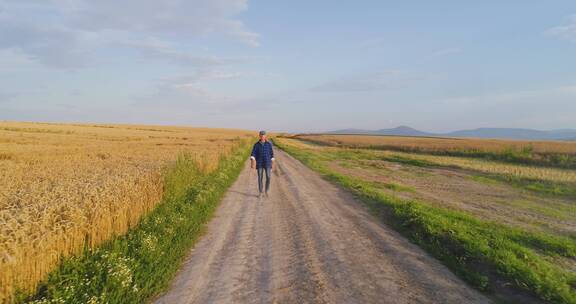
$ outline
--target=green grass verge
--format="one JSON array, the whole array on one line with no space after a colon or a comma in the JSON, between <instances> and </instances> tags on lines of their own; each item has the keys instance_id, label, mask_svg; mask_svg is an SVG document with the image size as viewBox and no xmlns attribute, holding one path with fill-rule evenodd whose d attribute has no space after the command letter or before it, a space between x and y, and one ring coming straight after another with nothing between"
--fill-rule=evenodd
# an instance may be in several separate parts
<instances>
[{"instance_id":1,"label":"green grass verge","mask_svg":"<svg viewBox=\"0 0 576 304\"><path fill-rule=\"evenodd\" d=\"M401 184L389 182L385 183L387 182L381 183L375 183L376 188L377 187L382 187L391 190L399 192L415 192L415 189L412 187L406 186Z\"/></svg>"},{"instance_id":2,"label":"green grass verge","mask_svg":"<svg viewBox=\"0 0 576 304\"><path fill-rule=\"evenodd\" d=\"M502 182L508 184L517 188L531 191L537 193L561 197L572 198L576 198L576 186L570 183L554 182L519 177L506 174L488 173L475 171L470 169L463 169L467 171L474 171L477 175L477 181L486 182L490 180L494 182ZM342 149L341 151L329 152L333 155L334 159L359 160L372 159L398 163L406 165L424 168L443 168L462 169L458 165L449 166L431 161L413 158L409 156L391 155L375 155L366 149Z\"/></svg>"},{"instance_id":3,"label":"green grass verge","mask_svg":"<svg viewBox=\"0 0 576 304\"><path fill-rule=\"evenodd\" d=\"M500 151L485 151L478 149L458 149L442 150L428 149L420 147L409 147L394 145L346 145L315 140L303 137L296 137L297 139L312 142L316 144L339 147L358 148L377 150L384 150L405 152L412 153L419 153L443 156L451 156L477 158L508 163L523 164L547 167L552 167L570 169L576 169L576 154L545 152L536 152L531 145L520 148L516 148L512 146L507 147Z\"/></svg>"},{"instance_id":4,"label":"green grass verge","mask_svg":"<svg viewBox=\"0 0 576 304\"><path fill-rule=\"evenodd\" d=\"M17 302L50 303L142 303L166 289L179 268L181 263L202 232L205 224L209 219L229 186L236 180L249 153L248 145L243 141L232 155L220 161L218 169L207 175L201 173L193 158L187 155L181 156L165 175L165 196L162 202L126 234L113 239L94 250L87 249L81 255L64 259L58 269L52 272L46 281L40 285L35 295L31 296L17 295Z\"/></svg>"},{"instance_id":5,"label":"green grass verge","mask_svg":"<svg viewBox=\"0 0 576 304\"><path fill-rule=\"evenodd\" d=\"M554 196L569 198L576 198L576 187L574 184L562 183L556 183L532 179L520 178L514 176L495 174L480 173L471 177L471 179L484 183L490 184L494 184L499 182L507 184L520 189L528 190L532 192Z\"/></svg>"},{"instance_id":6,"label":"green grass verge","mask_svg":"<svg viewBox=\"0 0 576 304\"><path fill-rule=\"evenodd\" d=\"M403 200L379 190L368 182L332 171L324 165L324 161L333 159L333 155L325 157L322 153L296 148L276 139L276 145L328 179L349 189L364 201L385 211L387 222L445 264L457 274L478 289L493 293L496 289L509 285L520 293L525 293L551 303L576 303L576 275L571 272L549 262L546 257L562 256L572 259L576 258L576 245L573 239L541 233L530 232L489 221L483 221L462 212L432 206L423 202L411 200Z\"/></svg>"}]
</instances>

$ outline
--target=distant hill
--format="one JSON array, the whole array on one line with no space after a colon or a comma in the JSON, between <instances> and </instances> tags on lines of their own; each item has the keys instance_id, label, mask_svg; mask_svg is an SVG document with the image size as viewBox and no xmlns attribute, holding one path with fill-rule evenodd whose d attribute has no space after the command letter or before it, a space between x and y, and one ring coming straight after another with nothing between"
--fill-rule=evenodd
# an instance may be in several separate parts
<instances>
[{"instance_id":1,"label":"distant hill","mask_svg":"<svg viewBox=\"0 0 576 304\"><path fill-rule=\"evenodd\" d=\"M386 135L392 135L413 136L432 136L435 134L417 130L407 126L401 126L391 129L381 129L376 131L377 134Z\"/></svg>"},{"instance_id":2,"label":"distant hill","mask_svg":"<svg viewBox=\"0 0 576 304\"><path fill-rule=\"evenodd\" d=\"M408 136L433 136L436 134L421 131L405 126L400 126L395 128L389 129L370 130L356 129L344 129L327 132L325 133L332 134L360 134L383 135Z\"/></svg>"},{"instance_id":3,"label":"distant hill","mask_svg":"<svg viewBox=\"0 0 576 304\"><path fill-rule=\"evenodd\" d=\"M571 129L549 130L548 131L540 130L516 128L482 128L467 130L462 130L445 133L434 133L421 131L405 126L400 126L392 129L369 130L357 129L345 129L327 132L327 134L358 134L381 135L408 136L457 137L495 138L504 139L542 140L576 140L576 129Z\"/></svg>"}]
</instances>

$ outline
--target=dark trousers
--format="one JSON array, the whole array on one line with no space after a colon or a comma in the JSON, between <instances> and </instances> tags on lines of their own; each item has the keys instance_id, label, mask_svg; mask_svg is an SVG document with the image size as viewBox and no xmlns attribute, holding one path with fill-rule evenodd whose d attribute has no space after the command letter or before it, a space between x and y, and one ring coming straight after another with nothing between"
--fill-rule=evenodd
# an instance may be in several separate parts
<instances>
[{"instance_id":1,"label":"dark trousers","mask_svg":"<svg viewBox=\"0 0 576 304\"><path fill-rule=\"evenodd\" d=\"M268 192L270 184L271 170L271 168L269 167L259 167L261 168L257 168L258 178L258 182L259 192L262 193L263 183L263 176L265 172L266 178L265 191Z\"/></svg>"}]
</instances>

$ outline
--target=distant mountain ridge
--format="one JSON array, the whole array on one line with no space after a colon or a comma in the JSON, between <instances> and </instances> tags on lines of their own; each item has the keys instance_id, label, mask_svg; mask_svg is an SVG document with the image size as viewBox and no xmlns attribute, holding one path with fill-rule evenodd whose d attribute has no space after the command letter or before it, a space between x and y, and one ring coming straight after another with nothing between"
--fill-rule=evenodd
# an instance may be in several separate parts
<instances>
[{"instance_id":1,"label":"distant mountain ridge","mask_svg":"<svg viewBox=\"0 0 576 304\"><path fill-rule=\"evenodd\" d=\"M485 138L508 139L539 140L557 140L576 141L576 129L542 130L515 128L482 128L466 130L461 130L445 133L435 133L422 131L406 126L400 126L395 128L374 130L352 129L344 129L326 132L326 134L353 134L376 135L412 136L448 137L466 137Z\"/></svg>"}]
</instances>

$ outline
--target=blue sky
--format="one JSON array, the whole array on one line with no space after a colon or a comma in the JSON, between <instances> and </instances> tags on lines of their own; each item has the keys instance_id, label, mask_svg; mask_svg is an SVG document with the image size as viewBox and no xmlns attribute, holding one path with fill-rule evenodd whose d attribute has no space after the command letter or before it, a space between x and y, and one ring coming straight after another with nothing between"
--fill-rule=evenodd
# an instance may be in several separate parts
<instances>
[{"instance_id":1,"label":"blue sky","mask_svg":"<svg viewBox=\"0 0 576 304\"><path fill-rule=\"evenodd\" d=\"M483 127L522 127L542 129L576 128L576 1L365 1L123 0L0 0L0 120L166 124L288 131L319 131L343 128L375 129L406 125L429 131L439 131Z\"/></svg>"}]
</instances>

